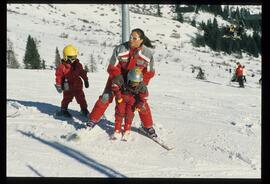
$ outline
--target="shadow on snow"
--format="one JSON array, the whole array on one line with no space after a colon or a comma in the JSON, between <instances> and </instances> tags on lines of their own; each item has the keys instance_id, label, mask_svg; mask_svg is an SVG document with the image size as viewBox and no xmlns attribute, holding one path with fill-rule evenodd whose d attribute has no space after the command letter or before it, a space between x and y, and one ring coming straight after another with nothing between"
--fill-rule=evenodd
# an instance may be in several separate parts
<instances>
[{"instance_id":1,"label":"shadow on snow","mask_svg":"<svg viewBox=\"0 0 270 184\"><path fill-rule=\"evenodd\" d=\"M29 165L26 166L38 176L41 177L45 177L38 172L38 171L31 166Z\"/></svg>"},{"instance_id":2,"label":"shadow on snow","mask_svg":"<svg viewBox=\"0 0 270 184\"><path fill-rule=\"evenodd\" d=\"M72 118L59 117L55 116L55 112L58 110L60 110L60 107L58 106L43 102L24 101L21 100L7 99L7 102L15 102L19 103L24 106L29 107L35 107L42 113L46 114L50 116L53 116L54 119L59 119L57 120L65 121L69 124L73 125L76 130L83 128L87 128L86 127L84 124L80 123L83 122L87 120L87 118L82 116L80 113L80 112L70 109L69 110L69 111L72 115L73 116ZM81 122L75 120L74 119L73 117L74 117L81 121Z\"/></svg>"},{"instance_id":3,"label":"shadow on snow","mask_svg":"<svg viewBox=\"0 0 270 184\"><path fill-rule=\"evenodd\" d=\"M43 102L23 101L21 100L7 99L7 101L20 103L22 105L28 107L33 107L37 108L40 112L48 115L53 117L53 118L58 120L65 121L69 124L71 124L76 130L81 129L85 129L86 127L86 125L81 123L86 121L87 118L82 116L80 113L80 112L70 109L69 108L69 112L74 116L71 118L59 117L55 116L55 112L60 109L60 107L55 105ZM110 136L114 131L114 122L107 120L105 116L102 117L104 118L101 118L98 124L98 126L104 130ZM137 132L137 128L135 127L131 127L131 131ZM73 117L74 117L81 121L81 122L75 120L74 119Z\"/></svg>"},{"instance_id":4,"label":"shadow on snow","mask_svg":"<svg viewBox=\"0 0 270 184\"><path fill-rule=\"evenodd\" d=\"M94 169L103 174L109 177L116 178L126 178L126 176L116 171L115 170L104 165L99 163L98 162L75 150L60 143L56 142L51 142L43 139L36 136L32 133L30 132L26 132L19 130L17 130L17 131L26 136L34 139L42 143L52 147L66 155L89 167Z\"/></svg>"}]
</instances>

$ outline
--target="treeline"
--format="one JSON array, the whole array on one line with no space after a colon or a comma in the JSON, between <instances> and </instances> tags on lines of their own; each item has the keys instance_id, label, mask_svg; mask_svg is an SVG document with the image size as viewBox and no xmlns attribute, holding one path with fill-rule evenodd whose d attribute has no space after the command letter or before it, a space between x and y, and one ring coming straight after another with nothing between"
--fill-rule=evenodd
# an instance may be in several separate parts
<instances>
[{"instance_id":1,"label":"treeline","mask_svg":"<svg viewBox=\"0 0 270 184\"><path fill-rule=\"evenodd\" d=\"M261 13L253 15L245 8L241 8L237 7L235 9L231 9L233 5L229 6L230 5L224 5L223 9L221 5L190 5L185 7L181 7L181 5L177 4L176 3L174 11L176 14L176 20L183 22L183 14L187 12L193 12L198 13L199 11L208 12L213 14L216 16L220 16L225 20L239 26L245 27L245 29L252 29L255 31L261 31L261 23L262 25L261 18L262 14Z\"/></svg>"},{"instance_id":2,"label":"treeline","mask_svg":"<svg viewBox=\"0 0 270 184\"><path fill-rule=\"evenodd\" d=\"M258 57L261 52L261 14L251 15L247 9L238 7L232 10L232 6L225 5L222 9L221 5L190 5L183 8L178 4L175 6L176 18L178 21L183 22L183 13L188 12L193 12L197 13L200 11L212 13L216 16L221 16L225 20L238 27L245 29L240 35L241 39L226 38L222 37L227 34L228 27L223 27L219 28L215 17L212 22L209 19L207 23L201 22L199 25L199 29L203 30L203 35L198 34L194 42L194 46L208 46L215 51L223 51L229 54L233 53L237 53L242 56L242 52L246 52L251 55ZM248 35L246 32L247 29L251 29L253 33ZM196 22L193 20L190 22L192 26L196 27Z\"/></svg>"},{"instance_id":3,"label":"treeline","mask_svg":"<svg viewBox=\"0 0 270 184\"><path fill-rule=\"evenodd\" d=\"M197 13L199 11L197 10L205 11L211 13L212 13L216 16L219 15L225 20L232 23L237 24L239 25L237 26L244 26L246 30L247 29L252 29L255 31L261 31L261 13L259 14L251 15L249 11L246 9L237 7L235 10L228 6L229 5L224 5L224 8L222 9L221 5L198 5L196 8Z\"/></svg>"},{"instance_id":4,"label":"treeline","mask_svg":"<svg viewBox=\"0 0 270 184\"><path fill-rule=\"evenodd\" d=\"M261 37L259 32L255 31L253 32L252 36L245 34L247 33L242 33L241 35L241 39L235 39L232 37L226 38L222 37L226 34L226 28L219 28L218 25L216 18L214 18L212 22L210 19L206 22L208 23L201 22L200 26L199 24L199 29L201 29L203 33L202 35L197 33L197 37L196 37L193 42L194 46L203 46L207 45L208 46L215 51L223 51L229 54L233 53L237 53L242 56L242 52L245 52L256 57L258 57L261 52Z\"/></svg>"}]
</instances>

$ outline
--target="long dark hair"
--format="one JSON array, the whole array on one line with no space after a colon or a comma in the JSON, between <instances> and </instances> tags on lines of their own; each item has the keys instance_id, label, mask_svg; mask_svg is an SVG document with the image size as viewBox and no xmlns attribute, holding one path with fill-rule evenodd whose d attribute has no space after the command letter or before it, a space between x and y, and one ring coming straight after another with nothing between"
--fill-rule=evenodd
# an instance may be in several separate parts
<instances>
[{"instance_id":1,"label":"long dark hair","mask_svg":"<svg viewBox=\"0 0 270 184\"><path fill-rule=\"evenodd\" d=\"M144 31L138 28L134 29L130 32L132 33L133 32L139 33L137 34L139 35L141 39L143 39L142 45L143 44L147 47L151 48L155 48L156 47L152 45L151 41L144 33Z\"/></svg>"}]
</instances>

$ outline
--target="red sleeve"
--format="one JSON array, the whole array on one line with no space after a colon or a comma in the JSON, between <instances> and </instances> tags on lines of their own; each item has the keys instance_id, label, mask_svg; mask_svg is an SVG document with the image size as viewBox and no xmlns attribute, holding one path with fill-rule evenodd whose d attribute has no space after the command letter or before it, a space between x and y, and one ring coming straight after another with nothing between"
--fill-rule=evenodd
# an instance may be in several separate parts
<instances>
[{"instance_id":1,"label":"red sleeve","mask_svg":"<svg viewBox=\"0 0 270 184\"><path fill-rule=\"evenodd\" d=\"M145 103L147 100L148 95L148 91L144 91L146 92L141 93L143 92L139 93L140 101L140 102Z\"/></svg>"},{"instance_id":2,"label":"red sleeve","mask_svg":"<svg viewBox=\"0 0 270 184\"><path fill-rule=\"evenodd\" d=\"M63 70L64 65L62 64L60 64L57 68L55 74L56 79L55 77L56 86L57 85L61 86L62 82L62 79L64 75Z\"/></svg>"},{"instance_id":3,"label":"red sleeve","mask_svg":"<svg viewBox=\"0 0 270 184\"><path fill-rule=\"evenodd\" d=\"M116 97L116 99L120 99L121 97L121 95L120 86L119 86L116 84L112 84L111 89Z\"/></svg>"},{"instance_id":4,"label":"red sleeve","mask_svg":"<svg viewBox=\"0 0 270 184\"><path fill-rule=\"evenodd\" d=\"M155 71L149 71L143 70L143 80L146 85L148 85L149 82L151 78L155 75Z\"/></svg>"},{"instance_id":5,"label":"red sleeve","mask_svg":"<svg viewBox=\"0 0 270 184\"><path fill-rule=\"evenodd\" d=\"M135 106L140 109L143 108L147 100L148 94L147 90L146 92L141 93L143 92L139 93L139 101L137 105Z\"/></svg>"},{"instance_id":6,"label":"red sleeve","mask_svg":"<svg viewBox=\"0 0 270 184\"><path fill-rule=\"evenodd\" d=\"M88 80L87 73L83 68L82 64L80 63L78 63L80 72L80 78L81 76L84 81Z\"/></svg>"},{"instance_id":7,"label":"red sleeve","mask_svg":"<svg viewBox=\"0 0 270 184\"><path fill-rule=\"evenodd\" d=\"M110 64L109 65L107 69L108 74L109 72L110 77L112 77L112 78L121 74L121 66L119 64L115 66L114 66Z\"/></svg>"}]
</instances>

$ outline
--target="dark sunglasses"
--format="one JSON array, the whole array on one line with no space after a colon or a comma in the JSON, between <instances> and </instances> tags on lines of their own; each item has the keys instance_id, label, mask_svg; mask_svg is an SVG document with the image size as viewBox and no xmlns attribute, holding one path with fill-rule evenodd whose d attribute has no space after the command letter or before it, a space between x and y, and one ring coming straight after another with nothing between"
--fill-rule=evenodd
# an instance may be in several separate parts
<instances>
[{"instance_id":1,"label":"dark sunglasses","mask_svg":"<svg viewBox=\"0 0 270 184\"><path fill-rule=\"evenodd\" d=\"M77 56L67 56L67 60L73 61L76 60Z\"/></svg>"}]
</instances>

